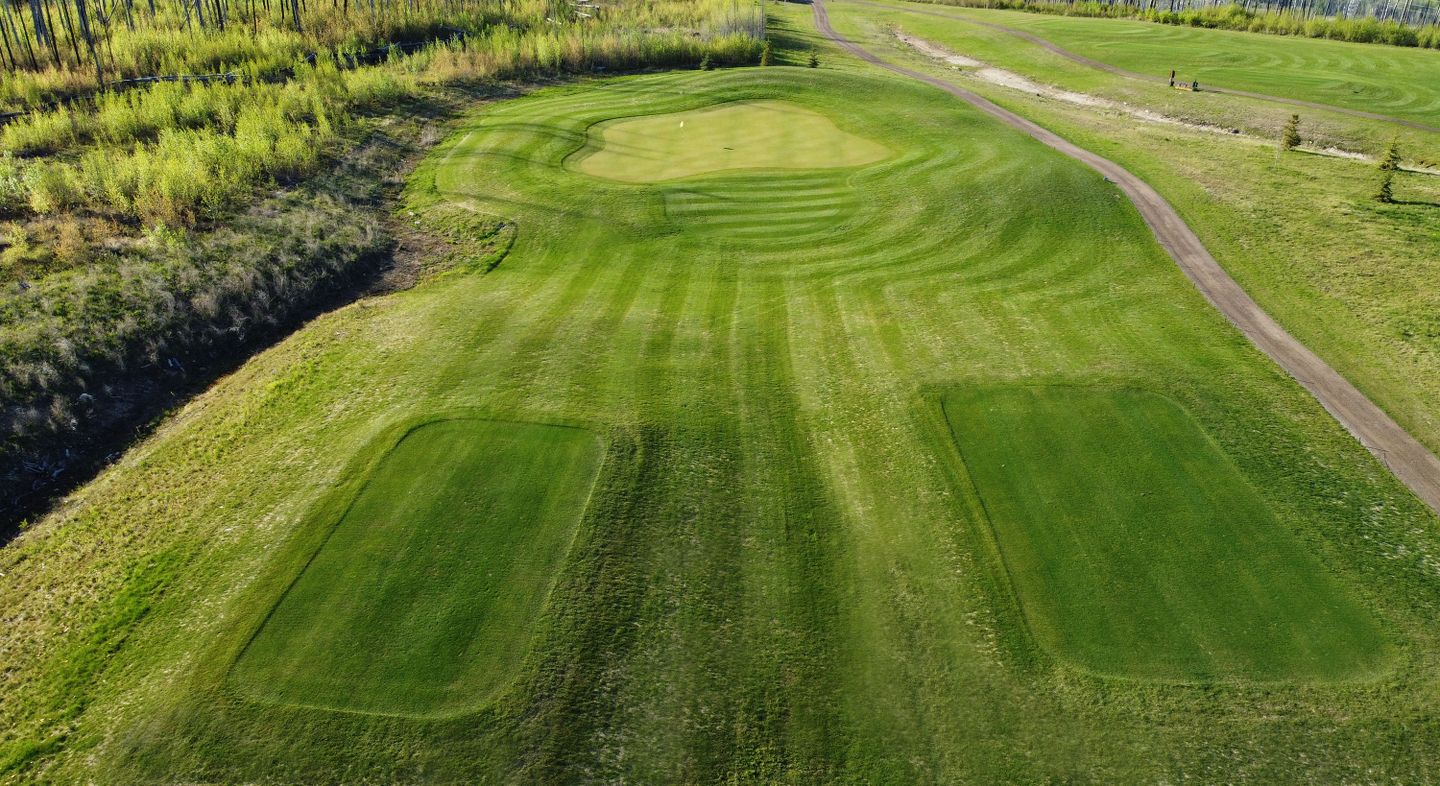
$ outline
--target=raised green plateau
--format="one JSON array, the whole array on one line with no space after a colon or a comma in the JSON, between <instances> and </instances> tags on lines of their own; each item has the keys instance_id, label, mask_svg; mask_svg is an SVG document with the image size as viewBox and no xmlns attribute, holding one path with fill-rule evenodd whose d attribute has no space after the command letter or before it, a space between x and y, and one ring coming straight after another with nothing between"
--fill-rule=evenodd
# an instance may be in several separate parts
<instances>
[{"instance_id":1,"label":"raised green plateau","mask_svg":"<svg viewBox=\"0 0 1440 786\"><path fill-rule=\"evenodd\" d=\"M592 126L585 147L574 155L574 168L587 174L632 183L651 183L735 169L814 169L851 167L873 163L887 156L888 150L876 142L841 129L832 118L790 102L770 100L737 101L687 111L609 120Z\"/></svg>"}]
</instances>

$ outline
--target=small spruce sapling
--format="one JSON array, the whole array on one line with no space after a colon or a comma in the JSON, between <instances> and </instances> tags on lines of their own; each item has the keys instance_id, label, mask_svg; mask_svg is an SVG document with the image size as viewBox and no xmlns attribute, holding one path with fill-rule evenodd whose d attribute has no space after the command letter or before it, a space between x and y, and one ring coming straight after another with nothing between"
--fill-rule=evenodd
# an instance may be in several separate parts
<instances>
[{"instance_id":1,"label":"small spruce sapling","mask_svg":"<svg viewBox=\"0 0 1440 786\"><path fill-rule=\"evenodd\" d=\"M1301 141L1299 130L1300 118L1299 114L1292 114L1290 118L1287 122L1282 133L1281 142L1281 147L1283 151L1288 151L1297 147Z\"/></svg>"},{"instance_id":2,"label":"small spruce sapling","mask_svg":"<svg viewBox=\"0 0 1440 786\"><path fill-rule=\"evenodd\" d=\"M712 62L710 54L706 53L702 58L699 65L700 69L706 71L713 70L714 66Z\"/></svg>"},{"instance_id":3,"label":"small spruce sapling","mask_svg":"<svg viewBox=\"0 0 1440 786\"><path fill-rule=\"evenodd\" d=\"M763 67L772 65L772 54L771 43L767 40L764 45L761 53L759 65Z\"/></svg>"},{"instance_id":4,"label":"small spruce sapling","mask_svg":"<svg viewBox=\"0 0 1440 786\"><path fill-rule=\"evenodd\" d=\"M811 49L809 53L808 62L808 68L818 68L819 64L819 59L816 50Z\"/></svg>"},{"instance_id":5,"label":"small spruce sapling","mask_svg":"<svg viewBox=\"0 0 1440 786\"><path fill-rule=\"evenodd\" d=\"M1392 139L1378 165L1379 175L1379 183L1375 198L1382 203L1390 203L1394 201L1393 188L1394 177L1399 168L1401 158L1400 153L1398 139Z\"/></svg>"}]
</instances>

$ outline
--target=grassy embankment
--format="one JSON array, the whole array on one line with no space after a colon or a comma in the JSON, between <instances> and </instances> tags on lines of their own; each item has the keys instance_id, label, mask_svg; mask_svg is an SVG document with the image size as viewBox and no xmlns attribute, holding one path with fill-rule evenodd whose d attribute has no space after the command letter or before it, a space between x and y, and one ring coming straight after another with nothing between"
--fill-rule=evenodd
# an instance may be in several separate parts
<instances>
[{"instance_id":1,"label":"grassy embankment","mask_svg":"<svg viewBox=\"0 0 1440 786\"><path fill-rule=\"evenodd\" d=\"M520 229L511 253L490 275L454 274L323 317L207 393L66 507L4 550L3 722L14 780L41 772L62 781L474 782L488 779L721 781L1274 780L1424 777L1440 752L1417 738L1440 677L1433 623L1440 587L1427 560L1440 550L1430 516L1298 387L1275 370L1200 299L1110 183L932 89L880 75L821 47L828 68L657 75L551 90L482 111L420 170L410 199L420 214L451 204L513 221ZM1241 662L1225 676L1158 681L1090 675L1031 636L940 405L942 392L1056 382L1148 391L1179 403L1221 455L1186 482L1201 491L1248 482L1290 559L1313 559L1330 578L1299 581L1289 591L1365 611L1377 629L1341 646L1383 667L1260 672ZM232 689L237 658L310 558L329 549L319 508L371 477L356 459L397 423L463 408L479 419L580 425L605 438L604 465L523 659L477 710L444 719L338 712L252 700ZM720 163L727 137L702 122L707 107L737 101L785 101L830 120L782 144L885 148L885 158L855 168L733 169L656 183L622 183L581 172L604 155L604 120L671 113L629 157L642 168L650 151L709 145ZM1188 583L1215 569L1176 550L1186 539L1155 537L1141 544ZM793 30L808 7L775 10ZM1276 633L1278 663L1298 640ZM313 617L315 636L334 623Z\"/></svg>"},{"instance_id":2,"label":"grassy embankment","mask_svg":"<svg viewBox=\"0 0 1440 786\"><path fill-rule=\"evenodd\" d=\"M1427 284L1440 274L1434 250L1440 242L1440 176L1402 171L1397 205L1375 202L1376 163L1301 151L1285 154L1278 151L1279 130L1292 111L1301 112L1304 141L1315 149L1332 145L1375 153L1397 136L1410 166L1440 161L1440 138L1433 134L1380 122L1228 96L1184 93L1082 67L1015 37L964 22L975 11L939 8L957 20L839 3L831 7L841 30L910 65L940 73L1126 166L1156 186L1178 209L1226 269L1288 329L1348 377L1432 450L1440 449L1440 296ZM895 28L1045 83L1215 126L1243 129L1242 135L1139 120L1118 112L1088 109L996 86L938 64L894 40L889 30ZM1388 52L1399 50L1287 39L1277 46L1335 47L1337 56L1376 52L1368 69L1383 69ZM1243 35L1195 30L1200 45L1179 53L1224 58L1226 43ZM989 12L982 17L1008 24L1033 17L1017 13ZM1167 38L1173 31L1156 25L1137 25ZM1294 98L1321 101L1325 96L1294 90ZM1421 87L1414 94L1418 102L1436 100ZM896 9L938 10L933 6L897 4ZM1274 68L1303 80L1303 69Z\"/></svg>"}]
</instances>

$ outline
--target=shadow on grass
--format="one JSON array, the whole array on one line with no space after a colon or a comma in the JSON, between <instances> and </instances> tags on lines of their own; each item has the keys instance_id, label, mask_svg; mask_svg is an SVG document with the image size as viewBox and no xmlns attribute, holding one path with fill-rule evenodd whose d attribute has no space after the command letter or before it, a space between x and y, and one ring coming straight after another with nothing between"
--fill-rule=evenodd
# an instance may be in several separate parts
<instances>
[{"instance_id":1,"label":"shadow on grass","mask_svg":"<svg viewBox=\"0 0 1440 786\"><path fill-rule=\"evenodd\" d=\"M767 19L767 38L772 48L772 56L779 65L805 65L814 46L803 35L803 31L793 25L789 19L770 15ZM800 0L795 4L810 5L810 0Z\"/></svg>"}]
</instances>

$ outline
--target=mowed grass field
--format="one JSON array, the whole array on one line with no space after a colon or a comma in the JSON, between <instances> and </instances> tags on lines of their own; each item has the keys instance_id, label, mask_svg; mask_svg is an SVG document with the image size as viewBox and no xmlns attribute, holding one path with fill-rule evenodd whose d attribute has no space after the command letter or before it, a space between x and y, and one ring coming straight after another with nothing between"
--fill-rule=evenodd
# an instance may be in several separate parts
<instances>
[{"instance_id":1,"label":"mowed grass field","mask_svg":"<svg viewBox=\"0 0 1440 786\"><path fill-rule=\"evenodd\" d=\"M1032 33L1065 49L1106 64L1154 77L1167 77L1172 68L1183 81L1321 103L1400 118L1440 126L1440 52L1433 50L1289 37L1234 31L1203 29L1128 20L1065 17L999 10L950 8L957 16L991 22Z\"/></svg>"},{"instance_id":2,"label":"mowed grass field","mask_svg":"<svg viewBox=\"0 0 1440 786\"><path fill-rule=\"evenodd\" d=\"M898 62L949 78L1140 174L1170 200L1230 274L1292 333L1355 383L1432 450L1440 450L1440 333L1432 316L1440 311L1440 294L1426 284L1440 274L1440 259L1433 251L1440 242L1440 176L1420 171L1401 172L1396 180L1402 193L1396 204L1382 205L1373 199L1376 161L1315 153L1328 145L1377 155L1397 136L1408 167L1440 160L1440 135L1387 123L1301 109L1301 130L1307 150L1281 154L1276 140L1293 106L1215 94L1182 92L1081 67L1016 37L974 24L957 9L918 3L861 4L838 0L828 7L838 29ZM1199 129L1170 122L1145 122L1110 108L1086 108L995 85L926 57L895 39L896 29L954 52L972 56L1036 80L1209 126ZM1235 127L1244 134L1215 133Z\"/></svg>"},{"instance_id":3,"label":"mowed grass field","mask_svg":"<svg viewBox=\"0 0 1440 786\"><path fill-rule=\"evenodd\" d=\"M1058 387L969 389L944 394L942 406L995 533L1002 558L1036 637L1053 651L1083 667L1108 675L1198 681L1243 677L1267 679L1356 677L1376 672L1384 661L1385 644L1377 624L1275 518L1254 489L1181 408L1159 395L1134 390Z\"/></svg>"},{"instance_id":4,"label":"mowed grass field","mask_svg":"<svg viewBox=\"0 0 1440 786\"><path fill-rule=\"evenodd\" d=\"M522 662L533 628L588 498L601 455L598 441L583 430L549 425L458 419L422 424L404 435L365 479L359 495L320 507L321 517L343 509L339 522L317 521L310 525L335 529L281 597L238 660L230 676L232 686L249 697L265 701L342 710L410 715L447 714L478 706Z\"/></svg>"},{"instance_id":5,"label":"mowed grass field","mask_svg":"<svg viewBox=\"0 0 1440 786\"><path fill-rule=\"evenodd\" d=\"M418 218L449 205L503 218L518 228L512 251L490 274L456 273L325 316L202 396L59 512L3 552L5 778L117 783L854 782L1423 780L1440 762L1431 719L1440 676L1435 520L1292 381L1264 360L1192 290L1112 184L932 89L875 73L825 50L826 69L778 68L636 76L550 89L485 108L420 168L409 198ZM1174 606L1173 632L1115 631L1113 615L1063 621L1077 648L1110 644L1108 630L1179 659L1162 680L1146 659L1089 668L1058 650L1025 612L1034 597L1065 607L1053 584L1017 580L1004 536L1044 530L1040 514L986 515L1012 476L996 472L999 445L971 461L973 433L1001 429L1017 462L1033 466L1049 433L1077 433L1058 483L1080 495L1109 545L1137 526L1147 505L1135 472L1166 488L1124 557L1215 597ZM570 158L587 147L605 156L607 120L651 118L628 142L639 148L675 146L681 117L760 101L887 152L867 163L821 155L803 134L780 138L786 154L755 170L727 155L696 159L687 177L630 183L581 171ZM1138 407L1054 405L1006 419L935 393L1040 385L1144 391ZM1041 555L1119 608L1155 606L1107 578L1120 556L1071 563L1054 547ZM1286 582L1292 598L1256 600L1244 580L1214 581L1217 556ZM1273 627L1236 636L1212 629L1227 608ZM1167 460L1166 437L1208 449L1183 467ZM1209 521L1219 540L1195 530L1206 499L1220 502ZM412 431L415 422L464 411L464 421ZM1151 406L1156 434L1133 424ZM104 661L82 681L72 665ZM772 168L805 155L811 169ZM1226 662L1203 665L1218 641ZM383 647L400 634L417 646Z\"/></svg>"}]
</instances>

